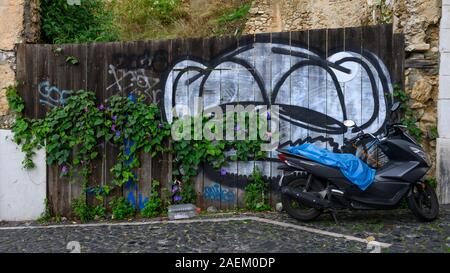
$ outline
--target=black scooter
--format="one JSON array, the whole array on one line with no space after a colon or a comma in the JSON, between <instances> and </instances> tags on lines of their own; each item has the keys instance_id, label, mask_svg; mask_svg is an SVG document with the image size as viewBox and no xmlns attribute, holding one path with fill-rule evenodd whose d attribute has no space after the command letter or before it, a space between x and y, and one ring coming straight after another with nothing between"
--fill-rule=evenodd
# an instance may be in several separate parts
<instances>
[{"instance_id":1,"label":"black scooter","mask_svg":"<svg viewBox=\"0 0 450 273\"><path fill-rule=\"evenodd\" d=\"M354 138L345 140L347 150L360 151L357 155L380 159L384 158L385 162L376 168L374 182L364 191L347 179L338 168L327 166L283 149L278 149L278 158L286 164L280 167L283 171L283 175L279 182L283 207L290 216L302 221L312 221L325 211L330 212L336 222L335 210L342 209L371 210L376 209L393 209L398 207L402 199L406 197L408 206L416 217L422 221L432 221L438 217L439 207L437 196L434 189L422 179L431 166L430 161L420 146L406 131L405 125L397 124L387 124L385 134L378 137L363 131L352 120L345 120L344 125L348 128L352 128L354 132L359 132ZM399 109L399 103L395 103L390 111L394 112Z\"/></svg>"}]
</instances>

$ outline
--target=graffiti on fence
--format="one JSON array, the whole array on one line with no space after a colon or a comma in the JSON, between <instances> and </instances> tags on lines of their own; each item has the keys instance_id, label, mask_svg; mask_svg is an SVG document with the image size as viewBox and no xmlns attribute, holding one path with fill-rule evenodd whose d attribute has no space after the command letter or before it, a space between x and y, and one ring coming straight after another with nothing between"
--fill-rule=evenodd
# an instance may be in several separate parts
<instances>
[{"instance_id":1,"label":"graffiti on fence","mask_svg":"<svg viewBox=\"0 0 450 273\"><path fill-rule=\"evenodd\" d=\"M203 195L205 199L215 201L219 201L225 203L232 203L236 201L235 193L234 192L229 190L230 189L223 188L217 183L212 183L211 185L204 187L203 191Z\"/></svg>"},{"instance_id":2,"label":"graffiti on fence","mask_svg":"<svg viewBox=\"0 0 450 273\"><path fill-rule=\"evenodd\" d=\"M70 95L73 92L69 90L60 90L58 87L50 85L49 81L44 81L38 84L38 90L40 98L40 101L39 99L40 104L46 105L52 108L58 106L64 105L67 99Z\"/></svg>"},{"instance_id":3,"label":"graffiti on fence","mask_svg":"<svg viewBox=\"0 0 450 273\"><path fill-rule=\"evenodd\" d=\"M280 147L300 144L306 142L315 142L319 145L340 152L345 137L351 137L354 133L348 132L342 121L352 118L364 131L376 134L381 133L389 114L393 89L387 68L377 56L370 52L359 53L348 51L342 51L325 58L307 49L282 43L263 43L259 42L243 46L210 60L200 60L182 59L173 65L164 82L164 113L168 122L172 122L174 115L179 114L176 109L188 109L190 114L195 112L194 102L199 96L203 101L203 110L218 106L224 108L228 105L249 104L270 106L275 105L280 107ZM239 175L245 170L239 168ZM249 174L252 168L248 168Z\"/></svg>"},{"instance_id":4,"label":"graffiti on fence","mask_svg":"<svg viewBox=\"0 0 450 273\"><path fill-rule=\"evenodd\" d=\"M131 94L137 97L143 97L142 101L146 103L158 103L159 99L158 97L161 92L157 87L160 81L158 78L152 77L147 75L145 69L141 68L133 70L121 69L117 68L116 66L111 64L108 68L108 73L113 76L113 83L106 88L108 92L108 97L113 95L118 94L125 96Z\"/></svg>"}]
</instances>

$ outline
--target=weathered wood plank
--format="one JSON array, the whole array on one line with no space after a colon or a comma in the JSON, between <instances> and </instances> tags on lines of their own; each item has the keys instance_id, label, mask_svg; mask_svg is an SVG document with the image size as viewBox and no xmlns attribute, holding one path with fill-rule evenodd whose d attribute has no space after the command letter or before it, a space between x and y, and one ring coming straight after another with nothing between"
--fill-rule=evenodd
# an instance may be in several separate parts
<instances>
[{"instance_id":1,"label":"weathered wood plank","mask_svg":"<svg viewBox=\"0 0 450 273\"><path fill-rule=\"evenodd\" d=\"M250 102L255 100L255 93L258 92L258 88L251 73L252 71L240 68L238 75L238 100L241 102L249 101ZM254 161L245 162L241 161L237 161L237 173L235 177L236 185L237 188L236 205L239 208L245 208L245 187L247 184L247 179L248 175L253 171ZM251 35L242 35L238 40L238 44L239 48L243 48L249 46L253 46L255 39L255 35L249 34ZM250 53L245 53L247 58L250 59L250 64L253 69L255 63L253 51L250 51Z\"/></svg>"},{"instance_id":2,"label":"weathered wood plank","mask_svg":"<svg viewBox=\"0 0 450 273\"><path fill-rule=\"evenodd\" d=\"M347 119L353 120L358 124L362 124L362 120L361 117L363 108L361 103L362 99L362 71L363 70L359 69L354 72L352 70L352 79L343 83L342 86L342 91L345 99L345 103L347 111ZM344 41L344 51L349 52L357 59L361 61L362 59L362 28L345 28L344 33L345 38ZM347 130L344 134L344 138L351 138L352 134L351 130Z\"/></svg>"},{"instance_id":3,"label":"weathered wood plank","mask_svg":"<svg viewBox=\"0 0 450 273\"><path fill-rule=\"evenodd\" d=\"M404 47L405 49L404 40L404 35L402 34L397 34L397 33L393 35L393 40L392 57L393 61L392 70L392 82L397 85L402 89L404 88L404 80L405 58L405 52Z\"/></svg>"},{"instance_id":4,"label":"weathered wood plank","mask_svg":"<svg viewBox=\"0 0 450 273\"><path fill-rule=\"evenodd\" d=\"M326 84L327 70L326 72L327 65L320 61L315 61L311 56L311 63L308 67L308 76L309 80L308 85L308 109L321 114L312 115L309 121L314 127L315 129L310 128L308 135L315 144L325 148L327 143L318 139L326 135L326 127L324 126L327 122L326 116L327 108L327 91ZM318 30L309 30L309 49L316 54L322 59L326 59L327 47L327 29L322 29Z\"/></svg>"},{"instance_id":5,"label":"weathered wood plank","mask_svg":"<svg viewBox=\"0 0 450 273\"><path fill-rule=\"evenodd\" d=\"M290 55L280 54L273 54L271 65L271 95L271 101L278 105L282 103L291 105L291 90L292 80L289 76L280 87L277 86L282 79L281 77L292 67ZM269 178L270 203L272 206L276 206L276 203L280 202L281 197L277 186L278 180L281 177L282 173L278 168L279 164L277 156L279 152L273 151L270 154L272 160L270 162L270 180ZM291 48L291 32L279 32L277 33L272 33L271 36L272 51L274 47L280 47L287 50L290 54ZM271 119L279 119L279 136L280 146L287 142L291 139L291 123L289 122L290 118L287 120L282 120L273 113L270 116ZM274 93L277 87L278 88L276 98Z\"/></svg>"},{"instance_id":6,"label":"weathered wood plank","mask_svg":"<svg viewBox=\"0 0 450 273\"><path fill-rule=\"evenodd\" d=\"M338 126L332 121L335 120L342 123L345 119L342 107L339 102L342 89L342 84L339 78L333 80L332 73L339 75L339 71L333 69L328 66L327 69L332 70L327 73L326 81L327 95L326 102L327 126ZM327 51L326 58L333 62L336 57L337 61L339 55L335 55L335 54L344 50L344 29L329 29L327 35ZM338 148L343 145L344 131L338 134L329 130L327 130L326 135L327 139L332 138L335 144L333 147L328 141L327 146L328 149L337 151Z\"/></svg>"}]
</instances>

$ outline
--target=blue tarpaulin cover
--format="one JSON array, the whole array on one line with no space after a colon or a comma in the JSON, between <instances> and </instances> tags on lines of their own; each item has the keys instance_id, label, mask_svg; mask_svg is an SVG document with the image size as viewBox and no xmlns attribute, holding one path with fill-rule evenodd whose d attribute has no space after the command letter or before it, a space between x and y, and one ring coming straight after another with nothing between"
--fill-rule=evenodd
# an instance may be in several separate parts
<instances>
[{"instance_id":1,"label":"blue tarpaulin cover","mask_svg":"<svg viewBox=\"0 0 450 273\"><path fill-rule=\"evenodd\" d=\"M309 143L306 143L301 145L287 148L290 153L301 155L310 159L313 161L329 166L338 167L344 176L353 183L357 185L361 190L365 190L373 182L375 175L375 169L371 168L364 162L353 154L339 153L334 153L328 150Z\"/></svg>"}]
</instances>

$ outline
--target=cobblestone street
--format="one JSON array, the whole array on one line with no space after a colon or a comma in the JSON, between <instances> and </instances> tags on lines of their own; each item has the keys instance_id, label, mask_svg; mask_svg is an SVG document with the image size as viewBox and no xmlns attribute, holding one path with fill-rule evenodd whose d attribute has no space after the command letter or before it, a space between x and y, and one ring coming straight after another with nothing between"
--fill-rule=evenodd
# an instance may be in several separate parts
<instances>
[{"instance_id":1,"label":"cobblestone street","mask_svg":"<svg viewBox=\"0 0 450 273\"><path fill-rule=\"evenodd\" d=\"M86 225L74 225L69 222L56 225L47 226L34 223L0 223L0 252L69 252L67 244L72 241L80 242L81 252L371 252L364 241L371 235L376 241L392 245L381 250L383 252L448 252L450 247L450 227L449 206L441 207L440 219L432 223L418 223L408 210L402 210L379 212L342 212L338 214L339 223L335 224L329 215L323 215L317 221L310 223L301 223L294 220L284 213L271 212L254 214L244 213L232 213L204 215L184 222L154 221L138 221L126 223L93 223Z\"/></svg>"}]
</instances>

